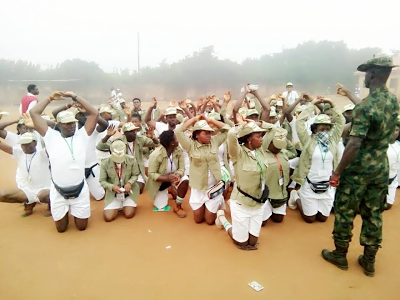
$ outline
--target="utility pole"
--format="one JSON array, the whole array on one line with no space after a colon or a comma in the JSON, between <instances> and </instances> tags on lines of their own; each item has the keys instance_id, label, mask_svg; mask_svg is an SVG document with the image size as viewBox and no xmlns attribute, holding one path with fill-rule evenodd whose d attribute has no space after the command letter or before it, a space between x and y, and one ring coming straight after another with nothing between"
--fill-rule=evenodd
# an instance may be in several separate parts
<instances>
[{"instance_id":1,"label":"utility pole","mask_svg":"<svg viewBox=\"0 0 400 300\"><path fill-rule=\"evenodd\" d=\"M138 73L140 73L140 51L139 36L139 32L137 32L137 37L138 53Z\"/></svg>"}]
</instances>

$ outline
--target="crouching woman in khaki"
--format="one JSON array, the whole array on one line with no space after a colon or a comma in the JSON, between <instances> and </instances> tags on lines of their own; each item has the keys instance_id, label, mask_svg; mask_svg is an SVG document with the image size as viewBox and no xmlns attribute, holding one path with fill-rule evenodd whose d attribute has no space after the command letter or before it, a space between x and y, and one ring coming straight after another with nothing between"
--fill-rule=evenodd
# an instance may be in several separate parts
<instances>
[{"instance_id":1,"label":"crouching woman in khaki","mask_svg":"<svg viewBox=\"0 0 400 300\"><path fill-rule=\"evenodd\" d=\"M263 135L266 130L261 128L253 121L239 127L231 129L228 134L228 146L229 154L235 168L236 182L231 195L230 206L232 221L232 226L227 220L222 210L218 211L216 225L220 228L224 227L239 249L246 250L256 250L258 247L258 238L263 220L264 204L268 197L266 193L267 189L265 182L265 177L267 166L266 162L267 158L265 152L261 147L263 143Z\"/></svg>"},{"instance_id":2,"label":"crouching woman in khaki","mask_svg":"<svg viewBox=\"0 0 400 300\"><path fill-rule=\"evenodd\" d=\"M167 211L171 208L168 205L168 190L171 186L175 191L174 193L175 203L173 210L181 219L187 216L181 205L188 189L188 177L184 175L185 169L185 165L183 153L175 136L174 131L170 130L162 132L159 138L161 146L154 150L149 157L148 180L146 183L146 189L150 197L154 202L154 211Z\"/></svg>"},{"instance_id":3,"label":"crouching woman in khaki","mask_svg":"<svg viewBox=\"0 0 400 300\"><path fill-rule=\"evenodd\" d=\"M102 187L106 190L104 214L103 214L105 222L111 222L117 217L118 211L122 209L123 214L127 218L132 218L135 214L137 205L136 200L139 195L140 191L137 181L140 171L135 158L125 154L126 150L126 146L122 141L118 140L112 143L110 147L111 155L112 156L102 161L99 181Z\"/></svg>"},{"instance_id":4,"label":"crouching woman in khaki","mask_svg":"<svg viewBox=\"0 0 400 300\"><path fill-rule=\"evenodd\" d=\"M189 183L191 187L191 194L189 203L194 213L194 219L196 223L200 223L205 222L210 225L215 224L216 214L223 200L222 192L225 185L222 181L221 169L218 157L218 149L225 141L227 137L227 133L230 127L222 122L206 117L203 115L199 115L186 121L181 125L176 128L175 133L178 140L184 150L186 150L190 158ZM210 135L214 130L210 127L208 123L212 124L220 129L220 133L214 136ZM193 129L192 138L186 137L185 131L194 124ZM217 186L223 187L218 191L214 191Z\"/></svg>"}]
</instances>

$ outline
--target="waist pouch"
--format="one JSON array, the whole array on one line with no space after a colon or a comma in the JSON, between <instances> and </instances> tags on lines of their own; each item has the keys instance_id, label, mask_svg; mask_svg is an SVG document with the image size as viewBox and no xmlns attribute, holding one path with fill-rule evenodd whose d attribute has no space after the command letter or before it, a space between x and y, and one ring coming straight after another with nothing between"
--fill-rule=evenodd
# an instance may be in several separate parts
<instances>
[{"instance_id":1,"label":"waist pouch","mask_svg":"<svg viewBox=\"0 0 400 300\"><path fill-rule=\"evenodd\" d=\"M239 186L237 186L238 191L245 196L259 203L266 203L264 202L268 201L269 191L269 189L266 185L263 191L260 199L258 199L248 194L239 188Z\"/></svg>"},{"instance_id":2,"label":"waist pouch","mask_svg":"<svg viewBox=\"0 0 400 300\"><path fill-rule=\"evenodd\" d=\"M323 181L315 183L311 182L308 178L307 176L306 179L308 183L309 183L310 187L314 193L320 194L325 192L328 190L329 186L329 181Z\"/></svg>"},{"instance_id":3,"label":"waist pouch","mask_svg":"<svg viewBox=\"0 0 400 300\"><path fill-rule=\"evenodd\" d=\"M92 166L89 168L85 168L85 176L86 180L90 175L94 175L93 176L95 179L95 174L93 172L93 168L97 166L98 165L99 165L97 162L96 164Z\"/></svg>"},{"instance_id":4,"label":"waist pouch","mask_svg":"<svg viewBox=\"0 0 400 300\"><path fill-rule=\"evenodd\" d=\"M286 203L287 199L286 198L284 199L269 199L270 202L272 207L275 208L276 208L280 207Z\"/></svg>"},{"instance_id":5,"label":"waist pouch","mask_svg":"<svg viewBox=\"0 0 400 300\"><path fill-rule=\"evenodd\" d=\"M220 195L224 192L225 188L225 182L221 180L222 181L220 181L209 189L207 191L207 195L209 199L213 199Z\"/></svg>"},{"instance_id":6,"label":"waist pouch","mask_svg":"<svg viewBox=\"0 0 400 300\"><path fill-rule=\"evenodd\" d=\"M54 185L57 191L66 199L74 199L78 197L79 197L84 185L84 180L81 180L83 181L79 184L78 185L65 188L62 188L53 182Z\"/></svg>"},{"instance_id":7,"label":"waist pouch","mask_svg":"<svg viewBox=\"0 0 400 300\"><path fill-rule=\"evenodd\" d=\"M395 177L391 178L389 178L389 185L397 178L397 174Z\"/></svg>"}]
</instances>

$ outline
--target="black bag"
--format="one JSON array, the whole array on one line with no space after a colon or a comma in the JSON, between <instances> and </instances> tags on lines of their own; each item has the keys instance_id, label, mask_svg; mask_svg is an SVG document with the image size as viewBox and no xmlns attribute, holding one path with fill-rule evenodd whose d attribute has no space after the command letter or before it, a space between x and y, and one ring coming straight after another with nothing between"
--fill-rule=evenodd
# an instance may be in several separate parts
<instances>
[{"instance_id":1,"label":"black bag","mask_svg":"<svg viewBox=\"0 0 400 300\"><path fill-rule=\"evenodd\" d=\"M269 199L270 202L272 207L275 208L276 208L280 207L286 203L287 199L286 198L284 199Z\"/></svg>"},{"instance_id":2,"label":"black bag","mask_svg":"<svg viewBox=\"0 0 400 300\"><path fill-rule=\"evenodd\" d=\"M311 182L308 178L307 176L306 178L307 182L309 183L310 187L314 193L320 194L326 192L328 189L330 185L329 186L329 181L323 181L315 183Z\"/></svg>"},{"instance_id":3,"label":"black bag","mask_svg":"<svg viewBox=\"0 0 400 300\"><path fill-rule=\"evenodd\" d=\"M397 178L397 174L395 177L391 178L389 178L389 185Z\"/></svg>"},{"instance_id":4,"label":"black bag","mask_svg":"<svg viewBox=\"0 0 400 300\"><path fill-rule=\"evenodd\" d=\"M268 201L269 191L269 189L266 185L263 191L260 199L258 199L248 194L240 189L238 185L237 187L238 191L245 196L259 203L266 203L264 202Z\"/></svg>"},{"instance_id":5,"label":"black bag","mask_svg":"<svg viewBox=\"0 0 400 300\"><path fill-rule=\"evenodd\" d=\"M85 168L85 176L86 180L90 175L94 175L93 176L95 179L95 174L93 172L93 168L97 166L98 164L97 162L96 164L92 166L89 168Z\"/></svg>"},{"instance_id":6,"label":"black bag","mask_svg":"<svg viewBox=\"0 0 400 300\"><path fill-rule=\"evenodd\" d=\"M62 188L59 186L53 181L53 183L57 191L66 199L74 199L78 197L79 197L84 185L84 180L78 185L65 188Z\"/></svg>"}]
</instances>

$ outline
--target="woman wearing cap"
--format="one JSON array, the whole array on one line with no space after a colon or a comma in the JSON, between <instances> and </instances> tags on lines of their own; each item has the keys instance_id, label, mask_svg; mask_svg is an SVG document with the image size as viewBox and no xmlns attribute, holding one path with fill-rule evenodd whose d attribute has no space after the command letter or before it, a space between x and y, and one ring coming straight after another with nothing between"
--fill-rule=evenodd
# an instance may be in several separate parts
<instances>
[{"instance_id":1,"label":"woman wearing cap","mask_svg":"<svg viewBox=\"0 0 400 300\"><path fill-rule=\"evenodd\" d=\"M159 136L161 146L152 152L149 158L149 177L146 183L146 189L151 199L154 201L155 211L169 211L168 200L168 190L172 187L175 191L173 195L175 199L175 205L173 209L178 216L182 218L186 217L186 214L182 208L182 203L188 189L189 178L184 175L185 167L183 152L172 130L166 130Z\"/></svg>"},{"instance_id":2,"label":"woman wearing cap","mask_svg":"<svg viewBox=\"0 0 400 300\"><path fill-rule=\"evenodd\" d=\"M267 167L265 173L265 183L269 190L269 198L264 207L263 222L263 227L270 217L276 223L282 222L286 213L287 191L287 187L290 181L290 174L289 160L297 156L297 152L291 143L287 139L287 132L284 128L276 127L270 130L263 138L263 149L265 150Z\"/></svg>"},{"instance_id":3,"label":"woman wearing cap","mask_svg":"<svg viewBox=\"0 0 400 300\"><path fill-rule=\"evenodd\" d=\"M232 221L232 225L227 221L223 210L218 211L218 216L215 224L220 228L224 227L239 249L246 250L254 250L258 248L258 238L263 220L264 204L267 199L267 187L265 183L266 179L267 159L265 151L262 150L263 139L263 135L266 129L261 128L254 122L248 122L248 123L230 130L228 136L228 145L229 153L235 167L236 183L231 195L230 206Z\"/></svg>"},{"instance_id":4,"label":"woman wearing cap","mask_svg":"<svg viewBox=\"0 0 400 300\"><path fill-rule=\"evenodd\" d=\"M100 179L100 183L106 191L105 202L105 206L103 215L105 222L111 222L117 217L118 211L122 209L124 216L129 219L134 216L137 207L136 200L140 192L137 180L140 173L135 157L126 155L126 146L122 141L118 140L112 143L110 148L111 152L110 158L103 160L101 166Z\"/></svg>"},{"instance_id":5,"label":"woman wearing cap","mask_svg":"<svg viewBox=\"0 0 400 300\"><path fill-rule=\"evenodd\" d=\"M386 202L385 209L388 210L393 206L396 196L396 192L398 185L398 173L400 170L400 142L396 140L399 136L400 128L400 117L398 117L397 125L395 131L392 136L392 138L388 148L387 153L389 164L390 171L389 174L389 179L388 194L386 198Z\"/></svg>"},{"instance_id":6,"label":"woman wearing cap","mask_svg":"<svg viewBox=\"0 0 400 300\"><path fill-rule=\"evenodd\" d=\"M189 183L191 187L191 195L189 201L194 213L194 218L196 223L200 223L205 222L210 225L214 224L217 211L223 200L222 194L224 187L218 156L218 148L225 142L229 126L219 121L206 117L203 115L199 115L186 121L181 125L176 128L175 133L177 138L183 149L188 152L190 159ZM213 131L209 124L215 125L220 131L219 135L212 136ZM192 138L186 137L185 132L190 126L193 126Z\"/></svg>"},{"instance_id":7,"label":"woman wearing cap","mask_svg":"<svg viewBox=\"0 0 400 300\"><path fill-rule=\"evenodd\" d=\"M20 136L19 143L21 147L12 147L4 143L0 143L0 150L10 154L17 160L18 164L16 177L17 189L1 190L0 193L0 202L23 203L25 207L23 217L29 216L33 213L33 209L37 203L49 203L50 176L49 165L49 161L45 149L37 150L37 142L36 137L32 132L27 132Z\"/></svg>"},{"instance_id":8,"label":"woman wearing cap","mask_svg":"<svg viewBox=\"0 0 400 300\"><path fill-rule=\"evenodd\" d=\"M317 98L300 114L296 123L297 133L303 148L298 165L294 172L292 179L301 185L299 192L292 190L289 201L289 207L296 210L297 206L303 218L307 223L311 223L317 220L321 222L325 222L329 215L333 205L335 193L334 189L330 187L328 182L332 172L339 162L338 153L338 144L340 140L344 126L345 121L340 111L335 108L333 102L329 99L321 98ZM330 117L324 114L318 115L311 126L312 135L310 137L305 126L305 122L312 114L315 109L315 105L320 103L326 103L330 104L335 124L333 125Z\"/></svg>"}]
</instances>

